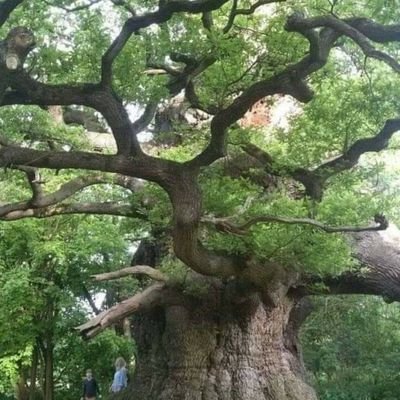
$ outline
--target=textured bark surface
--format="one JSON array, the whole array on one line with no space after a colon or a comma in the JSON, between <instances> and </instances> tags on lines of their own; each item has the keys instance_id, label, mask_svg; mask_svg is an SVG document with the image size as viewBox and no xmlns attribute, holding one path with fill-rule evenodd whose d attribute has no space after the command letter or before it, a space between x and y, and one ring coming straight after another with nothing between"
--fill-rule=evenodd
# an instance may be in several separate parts
<instances>
[{"instance_id":1,"label":"textured bark surface","mask_svg":"<svg viewBox=\"0 0 400 400\"><path fill-rule=\"evenodd\" d=\"M256 295L239 304L233 304L229 299L229 293L217 291L207 297L207 302L185 298L184 303L163 308L159 308L152 313L140 316L140 323L136 321L134 330L139 350L135 375L129 388L117 397L121 399L162 400L316 400L315 391L305 382L303 365L300 358L296 335L298 324L292 317L298 314L292 301L288 300L279 306L272 308L266 307Z\"/></svg>"}]
</instances>

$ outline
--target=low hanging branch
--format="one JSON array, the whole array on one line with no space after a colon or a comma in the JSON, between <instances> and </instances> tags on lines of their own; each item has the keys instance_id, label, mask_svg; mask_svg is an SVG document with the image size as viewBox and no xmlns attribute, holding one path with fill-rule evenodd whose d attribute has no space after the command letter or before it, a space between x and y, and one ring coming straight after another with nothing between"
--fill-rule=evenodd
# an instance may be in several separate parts
<instances>
[{"instance_id":1,"label":"low hanging branch","mask_svg":"<svg viewBox=\"0 0 400 400\"><path fill-rule=\"evenodd\" d=\"M29 217L44 218L57 215L89 213L94 214L125 216L146 219L145 215L137 210L133 209L131 205L118 202L103 202L81 203L77 202L72 204L60 203L88 186L99 184L114 184L126 188L134 193L140 186L140 182L136 179L122 175L117 175L113 177L103 174L90 174L76 178L60 186L60 188L54 192L45 194L42 189L42 185L39 179L38 171L35 168L23 166L24 167L17 166L11 168L23 171L27 176L32 192L32 196L29 200L13 203L0 205L0 220L15 220Z\"/></svg>"},{"instance_id":2,"label":"low hanging branch","mask_svg":"<svg viewBox=\"0 0 400 400\"><path fill-rule=\"evenodd\" d=\"M240 225L236 225L230 222L228 218L202 218L203 222L213 223L217 229L223 232L230 233L238 235L242 235L246 234L250 227L256 224L263 223L278 223L294 225L309 225L322 230L328 233L360 232L385 230L388 226L388 222L383 215L377 214L374 218L377 225L369 226L330 226L309 218L293 218L268 215L254 217L245 223Z\"/></svg>"},{"instance_id":3,"label":"low hanging branch","mask_svg":"<svg viewBox=\"0 0 400 400\"><path fill-rule=\"evenodd\" d=\"M79 214L108 215L128 217L142 219L146 219L146 216L142 213L134 210L130 204L123 204L116 202L94 202L92 203L58 204L45 207L32 208L31 209L27 203L18 203L10 205L14 209L0 214L0 221L12 221L27 218L47 218L62 215Z\"/></svg>"},{"instance_id":4,"label":"low hanging branch","mask_svg":"<svg viewBox=\"0 0 400 400\"><path fill-rule=\"evenodd\" d=\"M91 276L92 279L97 282L118 279L128 276L135 275L145 275L154 280L163 282L167 282L168 278L165 274L158 270L149 266L143 265L135 265L137 266L127 267L116 271L94 275Z\"/></svg>"},{"instance_id":5,"label":"low hanging branch","mask_svg":"<svg viewBox=\"0 0 400 400\"><path fill-rule=\"evenodd\" d=\"M146 311L162 303L163 293L166 287L165 283L156 283L143 291L126 300L125 300L109 309L102 312L94 318L86 323L76 328L75 329L88 339L92 338L108 327L116 323L126 317L134 313L139 312Z\"/></svg>"}]
</instances>

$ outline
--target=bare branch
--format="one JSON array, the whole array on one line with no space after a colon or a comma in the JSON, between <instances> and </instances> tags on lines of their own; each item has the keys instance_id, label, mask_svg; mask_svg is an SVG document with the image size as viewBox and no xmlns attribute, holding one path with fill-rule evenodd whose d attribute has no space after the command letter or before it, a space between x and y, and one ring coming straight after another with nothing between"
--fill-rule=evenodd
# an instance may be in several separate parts
<instances>
[{"instance_id":1,"label":"bare branch","mask_svg":"<svg viewBox=\"0 0 400 400\"><path fill-rule=\"evenodd\" d=\"M86 323L75 329L87 338L92 338L108 327L122 319L137 312L147 311L161 303L163 292L166 287L164 283L156 283L146 289L142 292L137 294L130 298L102 312L94 318Z\"/></svg>"},{"instance_id":2,"label":"bare branch","mask_svg":"<svg viewBox=\"0 0 400 400\"><path fill-rule=\"evenodd\" d=\"M110 280L119 279L123 277L135 275L145 275L154 280L163 282L167 282L168 278L165 274L158 270L149 266L143 265L134 265L136 266L127 267L116 271L94 275L90 276L97 282L102 281L106 281Z\"/></svg>"},{"instance_id":3,"label":"bare branch","mask_svg":"<svg viewBox=\"0 0 400 400\"><path fill-rule=\"evenodd\" d=\"M336 227L327 225L315 220L307 218L295 218L266 215L258 216L253 218L241 225L236 225L230 222L231 218L211 218L203 217L202 221L214 224L218 230L228 233L232 233L238 235L244 235L252 225L263 223L279 223L293 225L309 225L322 230L328 233L360 232L385 230L388 226L388 222L384 216L380 215L375 215L375 221L378 225L368 226L338 226Z\"/></svg>"}]
</instances>

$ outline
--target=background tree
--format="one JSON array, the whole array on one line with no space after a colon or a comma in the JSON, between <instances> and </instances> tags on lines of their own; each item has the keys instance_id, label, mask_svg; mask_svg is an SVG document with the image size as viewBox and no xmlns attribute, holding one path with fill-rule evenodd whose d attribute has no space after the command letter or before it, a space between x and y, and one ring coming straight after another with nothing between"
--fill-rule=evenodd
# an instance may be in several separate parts
<instances>
[{"instance_id":1,"label":"background tree","mask_svg":"<svg viewBox=\"0 0 400 400\"><path fill-rule=\"evenodd\" d=\"M374 297L351 296L346 298L318 298L315 311L303 327L302 338L304 357L307 366L312 373L322 399L396 399L399 395L398 381L399 339L397 326L399 311L397 306L389 305Z\"/></svg>"},{"instance_id":2,"label":"background tree","mask_svg":"<svg viewBox=\"0 0 400 400\"><path fill-rule=\"evenodd\" d=\"M138 348L138 362L133 381L124 397L148 399L316 399L316 394L307 382L296 334L307 315L307 295L359 293L382 295L388 302L399 299L399 268L395 245L376 232L389 226L384 214L395 221L398 198L387 196L389 190L380 179L386 165L376 165L363 155L384 150L400 126L396 93L399 65L396 59L399 39L398 10L385 2L351 5L340 2L293 2L208 0L155 2L117 1L47 1L37 4L13 0L0 2L0 18L7 48L12 26L27 25L35 35L38 45L27 60L27 68L10 69L2 63L1 88L5 88L2 103L0 165L6 168L2 177L25 176L30 194L9 189L3 194L0 217L3 221L78 213L133 217L132 233L142 230L144 237L130 266L94 276L97 282L133 275L145 275L140 281L141 290L78 328L89 339L134 313L132 329ZM272 124L262 129L244 128L240 120L260 100L273 104L283 97L294 98L297 111L285 130ZM106 124L115 141L116 153L108 154L88 140L83 129L65 126L61 109L52 106L66 106L99 118L98 127ZM145 146L139 134L153 130L151 141ZM92 188L99 201L85 195L88 187L102 185L100 190ZM72 121L89 128L76 112ZM177 95L184 96L183 104L175 108ZM102 254L102 242L92 256ZM352 233L351 246L343 233ZM117 35L114 26L122 26Z\"/></svg>"},{"instance_id":3,"label":"background tree","mask_svg":"<svg viewBox=\"0 0 400 400\"><path fill-rule=\"evenodd\" d=\"M95 371L98 380L106 393L113 371L113 360L122 354L130 361L135 347L130 339L111 331L92 342L85 342L74 332L73 328L98 311L92 287L83 283L92 274L108 265L103 258L107 255L113 266L130 257L122 235L119 242L114 238L123 232L120 226L109 220L93 217L81 222L77 230L75 218L49 220L44 223L37 221L18 221L3 228L0 249L2 263L1 268L0 288L3 294L0 304L1 337L0 342L0 362L3 375L1 393L13 393L18 382L17 399L52 399L54 395L64 398L75 398L81 395L81 381L85 370L90 367ZM97 231L106 232L111 236L103 235L103 244L98 236ZM100 243L102 254L96 253ZM136 289L131 283L129 290Z\"/></svg>"}]
</instances>

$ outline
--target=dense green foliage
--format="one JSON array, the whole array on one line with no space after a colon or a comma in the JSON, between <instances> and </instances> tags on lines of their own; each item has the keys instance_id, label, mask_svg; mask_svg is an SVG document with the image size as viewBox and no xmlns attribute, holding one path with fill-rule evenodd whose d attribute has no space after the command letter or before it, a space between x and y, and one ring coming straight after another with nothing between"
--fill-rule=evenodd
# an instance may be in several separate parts
<instances>
[{"instance_id":1,"label":"dense green foliage","mask_svg":"<svg viewBox=\"0 0 400 400\"><path fill-rule=\"evenodd\" d=\"M80 395L81 381L87 368L92 368L104 392L107 392L113 375L113 362L119 356L123 356L128 360L132 360L134 349L132 341L110 331L89 342L85 342L75 333L74 328L85 321L91 313L89 305L84 298L83 284L88 280L88 276L101 270L107 265L113 268L125 262L130 256L120 228L111 218L103 219L89 217L78 222L75 218L59 218L44 222L34 221L18 221L12 224L3 224L1 232L0 259L0 289L2 293L0 301L0 363L1 367L0 392L8 394L14 393L14 386L21 372L30 366L33 347L50 332L55 346L54 352L55 368L54 374L56 393L59 398L74 399ZM135 285L130 284L130 290L134 289ZM97 288L97 292L101 296L101 289ZM108 262L103 261L108 254Z\"/></svg>"},{"instance_id":2,"label":"dense green foliage","mask_svg":"<svg viewBox=\"0 0 400 400\"><path fill-rule=\"evenodd\" d=\"M285 124L250 127L237 123L230 128L228 139L228 157L201 171L199 180L205 219L201 224L200 239L208 249L261 262L272 261L291 270L317 275L336 274L356 267L348 242L341 234L326 234L313 226L278 224L257 224L244 235L227 234L206 220L229 218L239 224L261 215L301 218L311 217L327 225L367 225L375 213L383 213L392 223L400 222L399 167L395 162L399 140L394 138L385 154L365 155L356 167L327 179L323 200L318 202L304 196L304 187L289 177L296 168L313 168L346 151L359 139L376 135L387 119L395 117L400 105L398 94L399 79L386 64L370 59L349 39L341 39L324 68L307 78L316 95L307 105L293 100L294 112L285 115ZM157 184L146 182L137 194L113 185L113 177L100 187L88 187L71 198L77 202L103 201L128 204L131 209L147 215L142 219L107 216L58 216L53 219L0 222L0 394L11 395L19 378L29 372L35 347L40 341L49 340L54 344L54 380L57 399L77 399L85 368L93 368L103 390L107 390L113 371L113 360L120 355L133 360L134 343L123 336L120 327L103 333L91 342L85 342L72 330L93 315L85 298L86 288L92 296L109 295L100 307L106 308L136 292L144 283L133 278L94 286L90 279L93 274L116 270L130 264L132 252L142 238L157 240L156 233L169 231L171 223L171 205L167 195ZM131 38L116 60L113 72L113 89L131 111L132 120L150 101L168 105L172 85L166 74L152 76L146 72L150 65L163 65L167 59L170 67L180 68L182 63L172 61L174 52L200 59L214 58L209 67L192 79L203 107L226 107L253 82L273 77L303 57L308 50L308 43L300 34L284 30L287 16L299 10L310 16L332 13L343 18L363 16L387 25L399 21L400 9L396 1L378 0L359 2L321 0L301 1L279 2L251 16L239 15L228 33L223 33L232 5L226 4L213 13L215 29L206 29L198 15L174 15L167 23L147 28ZM318 309L304 330L305 358L324 400L389 400L399 398L397 365L399 360L397 324L400 319L397 306L386 306L376 299L351 298L342 300L318 300ZM2 38L14 25L27 25L35 34L38 44L27 60L30 76L48 84L98 82L101 72L101 59L132 8L142 12L157 7L158 1L128 0L123 8L114 2L97 2L72 12L64 10L85 3L71 0L24 1L12 14L0 31ZM37 150L48 149L49 143L59 150L92 150L83 127L56 123L47 110L38 106L14 105L0 108L0 130L11 140ZM181 162L189 161L206 146L210 137L209 121L192 123L176 119L164 137L154 129L150 152L158 157ZM266 171L252 166L243 174L229 173L229 162L243 155L242 144L252 142L274 159L272 175L282 178L267 187L259 184L258 178ZM0 172L0 205L29 199L31 191L24 174L11 165ZM46 169L40 173L46 192L52 192L83 171L66 169L59 171ZM167 242L167 256L160 262L162 271L179 282L184 282L188 268L173 255L172 244ZM266 103L273 111L281 103L282 97L273 95ZM254 2L242 0L240 7L249 8ZM399 44L388 45L395 54L399 53ZM167 135L181 139L170 146Z\"/></svg>"},{"instance_id":3,"label":"dense green foliage","mask_svg":"<svg viewBox=\"0 0 400 400\"><path fill-rule=\"evenodd\" d=\"M400 394L399 384L400 338L399 333L400 311L398 306L384 304L380 298L369 298L357 296L342 298L322 298L315 301L316 310L303 328L302 337L304 355L308 369L312 372L312 379L316 384L322 400L394 400L399 398Z\"/></svg>"}]
</instances>

